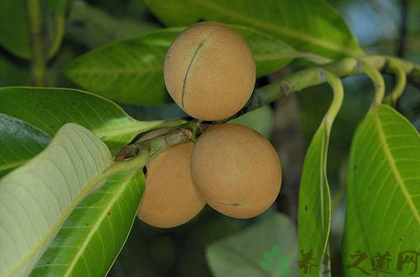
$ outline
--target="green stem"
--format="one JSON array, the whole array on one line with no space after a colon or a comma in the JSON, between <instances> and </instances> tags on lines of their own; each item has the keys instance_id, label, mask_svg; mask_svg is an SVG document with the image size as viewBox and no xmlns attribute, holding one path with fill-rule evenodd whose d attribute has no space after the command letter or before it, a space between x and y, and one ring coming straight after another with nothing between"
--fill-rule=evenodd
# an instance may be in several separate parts
<instances>
[{"instance_id":1,"label":"green stem","mask_svg":"<svg viewBox=\"0 0 420 277\"><path fill-rule=\"evenodd\" d=\"M113 163L105 172L106 176L107 176L120 172L126 172L134 170L138 170L143 168L146 165L150 158L150 149L146 147L142 147L138 152L134 158L129 160L115 161Z\"/></svg>"},{"instance_id":2,"label":"green stem","mask_svg":"<svg viewBox=\"0 0 420 277\"><path fill-rule=\"evenodd\" d=\"M64 36L65 30L64 32L65 26L65 17L64 13L59 13L61 14L56 15L56 30L54 36L54 40L49 48L49 50L47 56L47 61L51 58L56 54L60 47Z\"/></svg>"},{"instance_id":3,"label":"green stem","mask_svg":"<svg viewBox=\"0 0 420 277\"><path fill-rule=\"evenodd\" d=\"M404 70L399 64L394 62L395 61L391 59L388 62L389 69L392 70L394 74L396 79L396 83L390 95L386 100L386 102L390 102L391 106L395 106L397 101L404 91L407 82L407 78L406 74Z\"/></svg>"},{"instance_id":4,"label":"green stem","mask_svg":"<svg viewBox=\"0 0 420 277\"><path fill-rule=\"evenodd\" d=\"M28 17L29 23L29 32L32 54L32 72L34 80L34 85L39 86L45 86L47 82L46 73L46 69L44 52L43 43L41 35L41 30L42 24L41 19L40 0L26 0Z\"/></svg>"},{"instance_id":5,"label":"green stem","mask_svg":"<svg viewBox=\"0 0 420 277\"><path fill-rule=\"evenodd\" d=\"M330 134L332 125L342 105L344 96L344 91L342 83L340 79L336 75L332 73L327 70L323 69L322 72L325 77L325 79L331 87L333 91L333 99L331 104L324 118L327 130L327 133Z\"/></svg>"},{"instance_id":6,"label":"green stem","mask_svg":"<svg viewBox=\"0 0 420 277\"><path fill-rule=\"evenodd\" d=\"M359 58L358 59L349 57L318 66L302 70L287 76L266 86L256 89L248 103L240 113L244 113L275 101L291 93L302 90L302 89L324 83L327 80L322 80L318 78L317 73L320 69L325 69L341 78L356 75L364 73L358 70L358 65L362 62L386 74L394 74L394 72L386 61L392 59L393 62L403 69L408 78L408 81L416 87L420 88L420 66L409 61L397 58L376 55L372 55Z\"/></svg>"},{"instance_id":7,"label":"green stem","mask_svg":"<svg viewBox=\"0 0 420 277\"><path fill-rule=\"evenodd\" d=\"M136 142L132 144L126 146L121 149L117 154L115 158L116 162L126 161L133 158L137 158L139 154L143 149L147 149L148 153L148 160L153 158L160 153L166 149L174 145L191 140L195 140L198 135L206 126L202 124L197 121L191 121L186 123L179 128L172 130L167 133L145 140Z\"/></svg>"},{"instance_id":8,"label":"green stem","mask_svg":"<svg viewBox=\"0 0 420 277\"><path fill-rule=\"evenodd\" d=\"M380 72L373 66L367 63L361 61L360 66L360 71L368 76L374 84L375 88L375 103L378 105L382 103L385 93L385 83L383 78Z\"/></svg>"}]
</instances>

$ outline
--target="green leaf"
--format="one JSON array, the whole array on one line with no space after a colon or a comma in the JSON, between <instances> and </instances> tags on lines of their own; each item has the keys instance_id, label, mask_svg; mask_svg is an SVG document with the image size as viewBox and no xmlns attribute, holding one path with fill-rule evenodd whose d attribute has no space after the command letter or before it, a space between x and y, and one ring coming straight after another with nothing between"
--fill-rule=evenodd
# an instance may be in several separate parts
<instances>
[{"instance_id":1,"label":"green leaf","mask_svg":"<svg viewBox=\"0 0 420 277\"><path fill-rule=\"evenodd\" d=\"M53 136L61 126L67 122L74 122L87 128L107 144L112 151L127 144L139 133L158 127L163 124L163 121L151 121L149 122L137 121L128 116L121 108L114 103L101 97L85 92L78 90L70 89L13 87L13 88L0 88L0 113L7 114L27 122L43 131L49 135Z\"/></svg>"},{"instance_id":2,"label":"green leaf","mask_svg":"<svg viewBox=\"0 0 420 277\"><path fill-rule=\"evenodd\" d=\"M20 120L10 116L2 114L0 114L0 177L17 167L21 166L43 150L47 146L51 139L51 137L42 131Z\"/></svg>"},{"instance_id":3,"label":"green leaf","mask_svg":"<svg viewBox=\"0 0 420 277\"><path fill-rule=\"evenodd\" d=\"M257 77L265 76L280 69L289 63L295 58L300 57L302 54L286 43L280 38L277 38L249 27L237 25L229 25L232 27L246 40L252 51L256 65L256 73Z\"/></svg>"},{"instance_id":4,"label":"green leaf","mask_svg":"<svg viewBox=\"0 0 420 277\"><path fill-rule=\"evenodd\" d=\"M101 182L100 176L112 161L111 154L106 145L86 129L78 125L70 123L63 126L45 150L25 165L14 170L0 180L0 203L2 207L0 211L0 257L0 276L27 276L38 261L40 257L56 234L59 228L79 202Z\"/></svg>"},{"instance_id":5,"label":"green leaf","mask_svg":"<svg viewBox=\"0 0 420 277\"><path fill-rule=\"evenodd\" d=\"M280 247L277 245L276 245L272 248L271 253L273 257L277 257L280 253Z\"/></svg>"},{"instance_id":6,"label":"green leaf","mask_svg":"<svg viewBox=\"0 0 420 277\"><path fill-rule=\"evenodd\" d=\"M331 200L326 171L326 162L329 140L329 134L326 129L324 120L315 134L307 151L302 172L302 177L299 194L299 249L305 253L313 250L312 258L316 259L312 263L318 266L321 264L322 258L327 248L331 219ZM313 269L310 276L318 276L317 270ZM301 273L303 275L303 268Z\"/></svg>"},{"instance_id":7,"label":"green leaf","mask_svg":"<svg viewBox=\"0 0 420 277\"><path fill-rule=\"evenodd\" d=\"M21 0L4 0L0 2L0 45L15 55L20 57L29 59L31 57L31 53L29 41L28 20L27 16L26 11L25 1Z\"/></svg>"},{"instance_id":8,"label":"green leaf","mask_svg":"<svg viewBox=\"0 0 420 277\"><path fill-rule=\"evenodd\" d=\"M0 45L5 48L13 54L21 58L30 59L32 55L30 44L29 22L27 12L26 0L2 0L0 3ZM55 1L47 0L40 0L41 14L42 12L41 19L44 26L44 33L40 33L46 39L42 40L46 43L48 51L48 57L52 57L57 52L62 40L64 32L64 16L66 0L59 0Z\"/></svg>"},{"instance_id":9,"label":"green leaf","mask_svg":"<svg viewBox=\"0 0 420 277\"><path fill-rule=\"evenodd\" d=\"M201 20L212 20L232 24L248 26L279 38L299 50L318 54L326 57L333 58L350 55L359 55L363 53L358 43L339 14L326 0L297 0L293 1L287 0L267 0L263 1L247 0L188 0L184 1L174 0L145 0L146 4L157 17L168 26L186 26Z\"/></svg>"},{"instance_id":10,"label":"green leaf","mask_svg":"<svg viewBox=\"0 0 420 277\"><path fill-rule=\"evenodd\" d=\"M170 99L165 90L163 78L163 64L166 52L171 43L180 32L180 30L169 29L156 31L135 39L124 40L95 49L77 59L65 68L64 72L66 76L84 88L97 94L104 96L109 99L128 104L158 104L166 102Z\"/></svg>"},{"instance_id":11,"label":"green leaf","mask_svg":"<svg viewBox=\"0 0 420 277\"><path fill-rule=\"evenodd\" d=\"M267 105L262 107L255 110L249 112L231 120L228 122L241 124L251 128L258 132L265 137L269 139L272 133L274 126L274 115L272 109Z\"/></svg>"},{"instance_id":12,"label":"green leaf","mask_svg":"<svg viewBox=\"0 0 420 277\"><path fill-rule=\"evenodd\" d=\"M206 254L207 260L213 275L217 277L221 276L242 277L267 276L267 270L276 270L278 266L274 264L272 268L268 262L263 262L264 252L273 248L273 245L279 245L285 255L290 257L290 261L287 265L297 276L298 270L298 250L296 229L294 223L286 216L279 213L275 213L264 218L259 222L247 228L236 234L229 236L210 245L206 250Z\"/></svg>"},{"instance_id":13,"label":"green leaf","mask_svg":"<svg viewBox=\"0 0 420 277\"><path fill-rule=\"evenodd\" d=\"M125 243L137 212L139 202L144 189L144 174L140 170L122 174L116 174L111 176L100 190L91 194L78 205L62 227L54 240L33 271L30 276L101 276L105 276Z\"/></svg>"},{"instance_id":14,"label":"green leaf","mask_svg":"<svg viewBox=\"0 0 420 277\"><path fill-rule=\"evenodd\" d=\"M0 87L4 86L8 86L25 85L29 82L29 68L16 61L12 59L7 57L6 55L0 54Z\"/></svg>"},{"instance_id":15,"label":"green leaf","mask_svg":"<svg viewBox=\"0 0 420 277\"><path fill-rule=\"evenodd\" d=\"M415 268L414 263L402 265L401 271L397 271L398 254L405 251L418 251L420 244L419 232L420 228L420 138L419 134L407 119L389 106L373 106L358 128L354 137L351 149L348 177L347 196L348 204L344 237L344 258L345 264L350 265L356 260L349 255L355 255L357 250L365 253L372 260L378 253L385 254L387 250L392 256L391 270L400 276L408 276ZM366 261L359 266L370 272L371 267L369 261ZM350 275L360 273L358 269L350 268L345 271Z\"/></svg>"},{"instance_id":16,"label":"green leaf","mask_svg":"<svg viewBox=\"0 0 420 277\"><path fill-rule=\"evenodd\" d=\"M260 265L263 270L267 271L271 270L271 266L270 263L266 262L260 262Z\"/></svg>"},{"instance_id":17,"label":"green leaf","mask_svg":"<svg viewBox=\"0 0 420 277\"><path fill-rule=\"evenodd\" d=\"M310 252L311 263L318 267L311 270L310 276L319 276L321 272L325 271L321 262L325 253L328 253L328 243L331 224L331 200L329 187L327 177L327 160L329 143L332 125L342 104L343 98L343 88L340 79L331 73L324 71L325 76L333 90L333 100L312 140L306 153L305 159L302 171L302 177L299 192L298 217L299 231L299 251L304 255ZM302 267L300 273L305 275L305 267Z\"/></svg>"},{"instance_id":18,"label":"green leaf","mask_svg":"<svg viewBox=\"0 0 420 277\"><path fill-rule=\"evenodd\" d=\"M271 261L272 263L272 259L273 259L270 253L268 252L264 252L263 255L264 256L264 260L270 263Z\"/></svg>"},{"instance_id":19,"label":"green leaf","mask_svg":"<svg viewBox=\"0 0 420 277\"><path fill-rule=\"evenodd\" d=\"M185 28L170 28L154 31L134 39L130 39L117 42L96 49L80 57L66 67L64 73L70 79L86 89L113 100L127 104L160 104L171 100L166 92L163 77L163 66L166 53L174 39L182 32ZM280 40L247 27L232 26L247 40L253 52L257 70L257 76L263 76L273 72L283 67L300 54L291 47Z\"/></svg>"},{"instance_id":20,"label":"green leaf","mask_svg":"<svg viewBox=\"0 0 420 277\"><path fill-rule=\"evenodd\" d=\"M111 14L99 8L90 5L84 1L76 0L72 4L66 23L66 36L75 41L89 48L95 48L104 44L117 40L131 38L142 34L158 27L158 25L145 20L141 21L134 20L127 18L127 16L120 18L112 16ZM140 19L142 17L136 17Z\"/></svg>"},{"instance_id":21,"label":"green leaf","mask_svg":"<svg viewBox=\"0 0 420 277\"><path fill-rule=\"evenodd\" d=\"M278 258L276 262L279 265L284 265L288 263L290 259L290 257L286 256L282 256Z\"/></svg>"}]
</instances>

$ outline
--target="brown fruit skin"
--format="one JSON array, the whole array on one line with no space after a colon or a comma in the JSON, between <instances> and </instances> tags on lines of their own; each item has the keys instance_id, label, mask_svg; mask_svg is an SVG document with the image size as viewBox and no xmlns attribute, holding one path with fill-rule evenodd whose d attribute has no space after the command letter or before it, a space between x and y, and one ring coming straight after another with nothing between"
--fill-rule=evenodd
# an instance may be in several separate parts
<instances>
[{"instance_id":1,"label":"brown fruit skin","mask_svg":"<svg viewBox=\"0 0 420 277\"><path fill-rule=\"evenodd\" d=\"M282 174L280 160L276 151L269 141L264 138L257 132L245 126L237 124L221 124L212 126L203 133L196 142L192 154L191 170L194 182L204 200L214 209L225 215L236 218L248 218L256 216L268 209L275 200L280 190Z\"/></svg>"},{"instance_id":2,"label":"brown fruit skin","mask_svg":"<svg viewBox=\"0 0 420 277\"><path fill-rule=\"evenodd\" d=\"M169 228L181 225L189 221L201 211L205 204L194 185L191 177L190 166L190 158L194 143L190 142L176 145L168 149L161 153L147 165L147 171L145 191L141 199L137 215L141 220L150 225L161 228Z\"/></svg>"},{"instance_id":3,"label":"brown fruit skin","mask_svg":"<svg viewBox=\"0 0 420 277\"><path fill-rule=\"evenodd\" d=\"M193 25L186 29L172 44L166 56L164 66L164 77L166 88L173 99L186 113L195 118L208 121L220 120L232 116L244 106L251 96L255 83L256 74L255 63L252 53L246 41L231 28L216 22L201 22Z\"/></svg>"}]
</instances>

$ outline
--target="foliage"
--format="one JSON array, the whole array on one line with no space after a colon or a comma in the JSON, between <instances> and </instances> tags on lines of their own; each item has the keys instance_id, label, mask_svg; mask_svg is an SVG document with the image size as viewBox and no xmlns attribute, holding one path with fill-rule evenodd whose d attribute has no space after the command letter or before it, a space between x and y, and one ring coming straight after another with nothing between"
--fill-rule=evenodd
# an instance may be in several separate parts
<instances>
[{"instance_id":1,"label":"foliage","mask_svg":"<svg viewBox=\"0 0 420 277\"><path fill-rule=\"evenodd\" d=\"M285 0L185 0L105 1L91 5L83 1L19 0L2 0L0 6L0 87L0 102L0 276L104 276L109 272L129 236L144 188L145 178L142 170L149 158L172 145L199 136L202 124L188 118L171 100L165 89L163 77L163 66L165 55L173 40L189 25L199 21L219 21L232 27L248 42L255 59L258 79L254 93L245 107L235 116L225 120L250 126L269 139L279 137L279 108L272 103L288 95L311 87L312 97L302 100L298 111L303 119L302 127L308 146L302 168L298 204L284 209L283 198L292 198L288 172L284 171L283 190L276 204L283 211L297 210L298 230L290 217L271 209L251 223L224 219L224 223L213 229L208 210L190 225L173 231L162 232L150 229L146 231L186 238L181 247L191 249L194 230L209 237L198 251L215 276L298 276L328 276L340 265L332 257L339 252L346 276L359 276L363 270L378 277L382 274L371 270L371 262L387 252L394 262L386 269L398 276L416 271L415 264L399 263L401 253L418 253L420 220L420 137L406 115L415 120L419 113L407 103L416 99L413 89L402 96L403 114L393 107L408 83L420 88L420 66L408 60L378 55L366 55L342 17L327 1ZM368 87L355 87L346 80L345 90L356 91L357 97L346 92L342 110L343 88L340 78L364 74L374 83L375 98L366 114ZM338 186L338 170L343 169L340 176L348 181L344 192L347 197L344 234L334 232L334 216L344 204L340 201L345 189ZM149 130L171 128L167 136L153 139L144 148L138 148L137 138ZM181 276L210 274L204 267L203 271L183 270ZM367 258L358 267L354 266L355 256L364 254ZM333 93L332 101L326 96L324 83L329 83ZM381 72L394 76L396 82L385 82ZM192 268L196 257L191 255L183 262ZM352 145L348 165L346 144ZM279 153L286 168L291 168L286 158ZM384 89L392 87L386 99ZM138 261L146 269L148 262ZM285 121L294 116L286 114ZM354 137L351 130L357 125ZM343 240L338 248L336 240ZM330 109L323 111L331 101Z\"/></svg>"}]
</instances>

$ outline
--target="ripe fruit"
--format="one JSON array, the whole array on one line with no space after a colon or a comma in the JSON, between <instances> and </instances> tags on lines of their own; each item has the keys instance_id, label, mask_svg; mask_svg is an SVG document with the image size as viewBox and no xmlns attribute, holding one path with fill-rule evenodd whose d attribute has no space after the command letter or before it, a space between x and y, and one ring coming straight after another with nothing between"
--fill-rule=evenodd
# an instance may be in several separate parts
<instances>
[{"instance_id":1,"label":"ripe fruit","mask_svg":"<svg viewBox=\"0 0 420 277\"><path fill-rule=\"evenodd\" d=\"M188 142L173 146L161 153L147 165L146 187L140 203L137 215L141 220L152 226L163 228L171 228L185 223L194 217L201 211L205 204L194 185L191 177L190 168L190 158L193 147L193 142Z\"/></svg>"},{"instance_id":2,"label":"ripe fruit","mask_svg":"<svg viewBox=\"0 0 420 277\"><path fill-rule=\"evenodd\" d=\"M253 130L240 124L222 124L212 126L201 135L194 146L191 158L191 170L194 182L204 200L212 207L221 213L236 218L248 218L261 214L274 202L279 192L281 184L281 170L280 161L276 151L269 141Z\"/></svg>"},{"instance_id":3,"label":"ripe fruit","mask_svg":"<svg viewBox=\"0 0 420 277\"><path fill-rule=\"evenodd\" d=\"M178 106L191 116L197 119L211 121L224 119L236 113L246 104L252 93L255 82L255 64L252 53L245 40L229 27L216 22L201 22L188 28L173 42L166 56L164 67L164 77L167 90Z\"/></svg>"}]
</instances>

